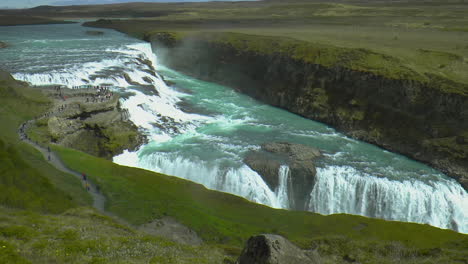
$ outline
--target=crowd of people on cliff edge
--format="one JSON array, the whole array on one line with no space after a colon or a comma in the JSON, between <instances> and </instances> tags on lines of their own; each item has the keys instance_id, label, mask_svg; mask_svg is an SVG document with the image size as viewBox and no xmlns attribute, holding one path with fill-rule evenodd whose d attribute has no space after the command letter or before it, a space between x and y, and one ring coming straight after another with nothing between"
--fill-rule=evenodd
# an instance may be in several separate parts
<instances>
[{"instance_id":1,"label":"crowd of people on cliff edge","mask_svg":"<svg viewBox=\"0 0 468 264\"><path fill-rule=\"evenodd\" d=\"M87 85L83 86L72 86L71 89L76 91L77 90L81 90L85 89L89 91L89 90L93 89L94 91L90 93L85 94L86 98L86 103L97 103L106 101L110 100L113 96L114 95L109 86L98 86ZM68 88L67 86L59 85L57 86L53 86L54 89L56 93L56 97L61 99L65 102L71 94L66 95L62 93L62 89L64 89ZM83 96L82 92L78 95ZM72 94L74 93L73 91Z\"/></svg>"},{"instance_id":2,"label":"crowd of people on cliff edge","mask_svg":"<svg viewBox=\"0 0 468 264\"><path fill-rule=\"evenodd\" d=\"M110 91L109 87L105 86L96 86L96 93L92 95L92 97L91 98L87 97L86 100L87 104L89 102L97 103L95 102L102 102L110 100L113 96L113 92Z\"/></svg>"}]
</instances>

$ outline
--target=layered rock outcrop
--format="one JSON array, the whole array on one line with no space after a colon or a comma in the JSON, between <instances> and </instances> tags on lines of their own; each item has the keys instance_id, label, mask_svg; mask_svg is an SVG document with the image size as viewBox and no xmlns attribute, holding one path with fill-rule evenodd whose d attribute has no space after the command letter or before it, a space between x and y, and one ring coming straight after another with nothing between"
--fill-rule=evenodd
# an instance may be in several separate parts
<instances>
[{"instance_id":1,"label":"layered rock outcrop","mask_svg":"<svg viewBox=\"0 0 468 264\"><path fill-rule=\"evenodd\" d=\"M90 99L97 95L94 91L79 90L61 89L62 97L67 99L55 99L54 102L55 106L48 116L41 119L36 122L36 133L41 134L42 143L47 144L51 142L67 147L73 148L93 155L110 159L114 156L122 153L125 149L134 150L146 141L145 136L140 133L137 128L128 118L128 113L119 107L119 98L115 95L108 99L104 100ZM52 98L55 98L57 92L52 89L43 88L44 92Z\"/></svg>"},{"instance_id":2,"label":"layered rock outcrop","mask_svg":"<svg viewBox=\"0 0 468 264\"><path fill-rule=\"evenodd\" d=\"M202 79L216 82L230 86L259 100L311 119L326 123L355 138L369 142L429 164L441 170L457 180L467 189L468 185L468 97L468 86L433 74L419 74L399 63L398 59L362 49L329 49L325 47L316 47L310 43L278 38L268 38L238 34L224 33L185 37L169 33L155 33L145 38L153 43L154 50L164 63L170 67ZM375 69L365 64L377 60L382 62L383 67Z\"/></svg>"},{"instance_id":3,"label":"layered rock outcrop","mask_svg":"<svg viewBox=\"0 0 468 264\"><path fill-rule=\"evenodd\" d=\"M280 173L287 173L285 181L287 192L289 204L289 208L297 210L307 210L310 192L315 184L315 180L316 170L314 164L314 160L321 156L320 151L314 148L302 145L283 142L277 143L267 143L262 145L260 150L256 151L252 151L245 157L244 161L248 166L259 174L273 191L277 190L280 186ZM281 172L281 166L287 166L288 170Z\"/></svg>"}]
</instances>

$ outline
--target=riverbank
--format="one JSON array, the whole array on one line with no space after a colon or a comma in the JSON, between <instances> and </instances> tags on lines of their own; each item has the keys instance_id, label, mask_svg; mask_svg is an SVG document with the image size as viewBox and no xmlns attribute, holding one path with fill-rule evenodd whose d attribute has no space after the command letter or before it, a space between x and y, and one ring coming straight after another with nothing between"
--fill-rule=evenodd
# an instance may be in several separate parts
<instances>
[{"instance_id":1,"label":"riverbank","mask_svg":"<svg viewBox=\"0 0 468 264\"><path fill-rule=\"evenodd\" d=\"M56 19L51 19L46 17L34 16L9 15L5 14L1 14L1 10L0 12L0 26L11 26L32 25L53 24L64 24L77 23L75 22L68 21Z\"/></svg>"}]
</instances>

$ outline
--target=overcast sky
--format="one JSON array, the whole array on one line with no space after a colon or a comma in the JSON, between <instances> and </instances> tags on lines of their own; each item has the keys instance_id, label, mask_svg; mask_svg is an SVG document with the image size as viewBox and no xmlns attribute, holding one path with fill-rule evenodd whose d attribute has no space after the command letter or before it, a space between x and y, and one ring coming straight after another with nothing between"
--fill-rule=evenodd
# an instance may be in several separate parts
<instances>
[{"instance_id":1,"label":"overcast sky","mask_svg":"<svg viewBox=\"0 0 468 264\"><path fill-rule=\"evenodd\" d=\"M81 4L91 4L104 3L127 2L203 2L207 0L0 0L0 8L26 8L33 7L41 5L60 5ZM237 1L235 0L223 0L226 1ZM213 1L222 1L220 0L210 0Z\"/></svg>"}]
</instances>

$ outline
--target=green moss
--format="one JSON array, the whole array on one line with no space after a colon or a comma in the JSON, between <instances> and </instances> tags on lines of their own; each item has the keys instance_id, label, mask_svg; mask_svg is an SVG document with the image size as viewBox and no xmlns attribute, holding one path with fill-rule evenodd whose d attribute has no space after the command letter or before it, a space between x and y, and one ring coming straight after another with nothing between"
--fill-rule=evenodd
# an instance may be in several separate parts
<instances>
[{"instance_id":1,"label":"green moss","mask_svg":"<svg viewBox=\"0 0 468 264\"><path fill-rule=\"evenodd\" d=\"M9 226L0 226L0 235L4 236L5 237L9 237L22 240L28 240L33 236L35 235L35 230L29 227L23 226L11 225Z\"/></svg>"},{"instance_id":2,"label":"green moss","mask_svg":"<svg viewBox=\"0 0 468 264\"><path fill-rule=\"evenodd\" d=\"M118 124L114 124L110 127L104 128L103 133L108 140L103 147L110 153L114 154L121 153L125 149L131 148L136 146L139 142L139 138L138 129L134 125L124 122Z\"/></svg>"}]
</instances>

